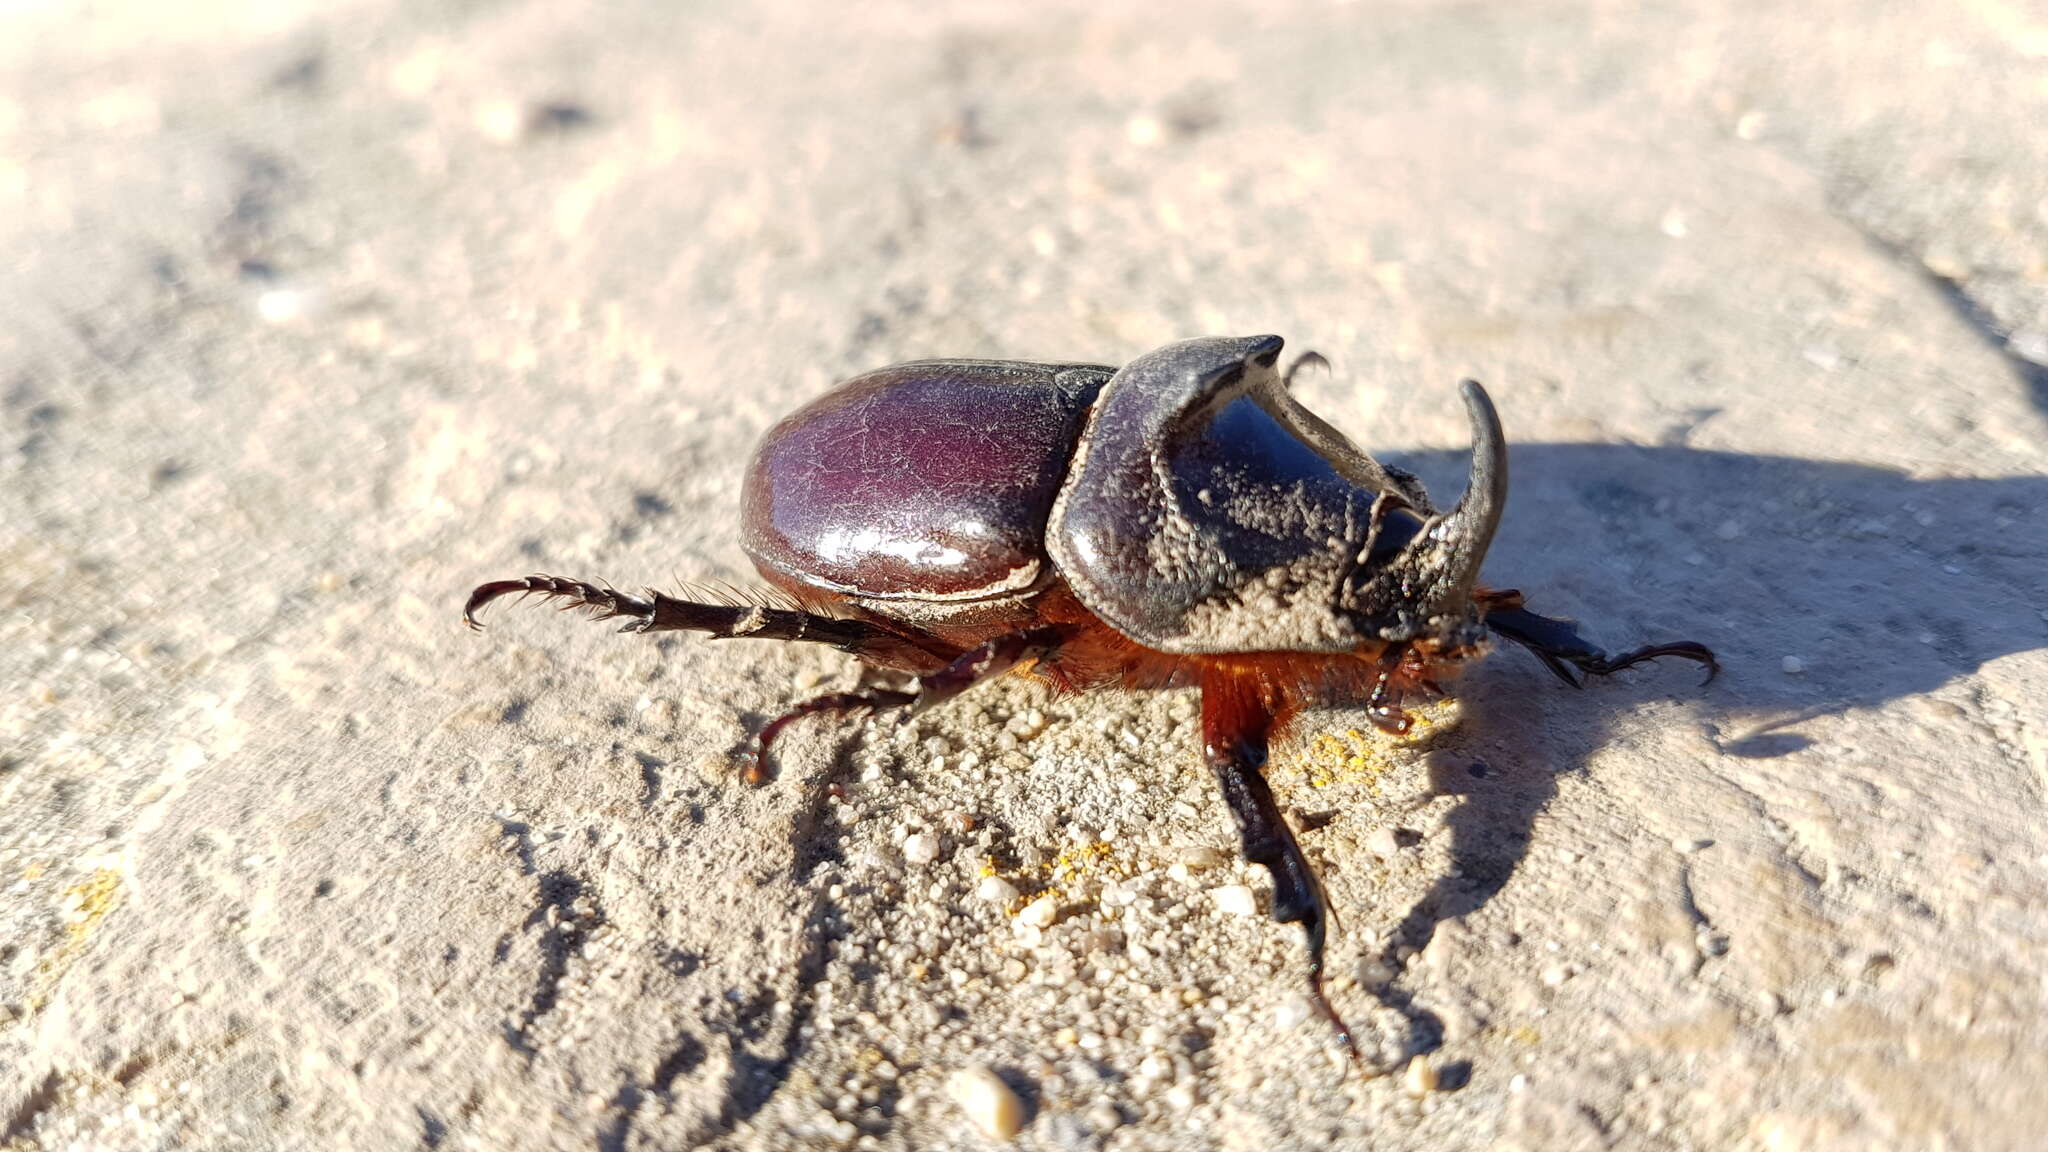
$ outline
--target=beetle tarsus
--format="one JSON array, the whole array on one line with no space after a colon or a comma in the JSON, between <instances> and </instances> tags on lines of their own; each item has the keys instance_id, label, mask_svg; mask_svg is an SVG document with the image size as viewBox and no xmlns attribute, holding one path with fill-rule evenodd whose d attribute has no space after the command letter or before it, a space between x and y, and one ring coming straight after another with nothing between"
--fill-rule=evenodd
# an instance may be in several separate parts
<instances>
[{"instance_id":1,"label":"beetle tarsus","mask_svg":"<svg viewBox=\"0 0 2048 1152\"><path fill-rule=\"evenodd\" d=\"M1604 676L1665 656L1697 661L1707 668L1706 683L1711 683L1720 670L1716 656L1706 645L1690 641L1678 641L1642 647L1611 658L1580 635L1574 622L1541 616L1522 607L1519 592L1493 593L1485 615L1486 626L1496 634L1523 646L1543 662L1560 680L1574 687L1583 687L1583 676Z\"/></svg>"},{"instance_id":2,"label":"beetle tarsus","mask_svg":"<svg viewBox=\"0 0 2048 1152\"><path fill-rule=\"evenodd\" d=\"M1404 692L1396 680L1396 674L1406 654L1406 644L1389 645L1377 662L1374 684L1366 704L1368 717L1377 729L1390 735L1404 735L1412 729L1414 719L1403 709Z\"/></svg>"},{"instance_id":3,"label":"beetle tarsus","mask_svg":"<svg viewBox=\"0 0 2048 1152\"><path fill-rule=\"evenodd\" d=\"M517 594L522 598L537 593L549 598L566 601L557 606L563 610L587 609L599 620L625 616L634 617L636 621L651 618L655 611L655 604L610 588L584 581L539 574L526 577L488 582L474 589L463 609L464 622L475 631L485 627L476 615L483 607L505 596Z\"/></svg>"},{"instance_id":4,"label":"beetle tarsus","mask_svg":"<svg viewBox=\"0 0 2048 1152\"><path fill-rule=\"evenodd\" d=\"M1329 915L1321 886L1278 807L1261 770L1267 758L1268 736L1275 718L1252 686L1221 676L1203 682L1203 725L1206 756L1240 836L1243 857L1269 871L1273 886L1271 918L1278 923L1301 923L1308 952L1308 993L1319 1014L1329 1023L1354 1063L1364 1060L1348 1026L1330 1003L1323 985Z\"/></svg>"}]
</instances>

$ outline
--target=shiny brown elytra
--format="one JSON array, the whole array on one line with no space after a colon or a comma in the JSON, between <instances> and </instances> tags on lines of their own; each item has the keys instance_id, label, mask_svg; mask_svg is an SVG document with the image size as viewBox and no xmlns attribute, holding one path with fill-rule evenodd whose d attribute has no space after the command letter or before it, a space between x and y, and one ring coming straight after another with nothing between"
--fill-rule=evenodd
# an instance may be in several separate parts
<instances>
[{"instance_id":1,"label":"shiny brown elytra","mask_svg":"<svg viewBox=\"0 0 2048 1152\"><path fill-rule=\"evenodd\" d=\"M1062 690L1196 686L1202 694L1203 746L1248 858L1273 876L1272 919L1305 928L1311 997L1355 1057L1358 1049L1321 989L1328 913L1320 887L1262 776L1270 733L1314 702L1363 699L1374 724L1393 734L1409 730L1405 700L1442 694L1440 683L1500 636L1527 648L1570 685L1665 655L1717 665L1706 646L1681 640L1607 657L1570 624L1527 611L1518 592L1480 588L1477 577L1507 497L1507 446L1492 402L1476 382L1461 386L1474 434L1469 485L1456 507L1439 512L1413 475L1375 461L1294 400L1281 372L1279 337L1188 339L1153 351L1118 369L1092 365L941 359L895 365L848 380L774 426L751 461L743 497L743 545L784 606L693 601L542 575L482 584L469 596L464 619L505 594L539 593L626 623L623 632L676 630L830 644L874 667L915 674L915 688L829 694L801 703L759 733L761 755L787 723L806 714L928 708L983 680L1020 668Z\"/></svg>"}]
</instances>

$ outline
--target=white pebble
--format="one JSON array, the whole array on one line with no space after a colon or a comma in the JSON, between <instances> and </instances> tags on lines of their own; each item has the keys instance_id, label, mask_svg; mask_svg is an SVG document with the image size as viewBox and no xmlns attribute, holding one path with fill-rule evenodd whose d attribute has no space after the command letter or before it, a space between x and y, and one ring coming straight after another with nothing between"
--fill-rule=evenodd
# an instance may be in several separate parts
<instances>
[{"instance_id":1,"label":"white pebble","mask_svg":"<svg viewBox=\"0 0 2048 1152\"><path fill-rule=\"evenodd\" d=\"M2008 340L2007 349L2013 354L2034 364L2048 367L2048 330L2029 329L2014 332Z\"/></svg>"},{"instance_id":2,"label":"white pebble","mask_svg":"<svg viewBox=\"0 0 2048 1152\"><path fill-rule=\"evenodd\" d=\"M275 325L283 325L310 318L322 310L324 302L322 294L316 291L282 287L265 290L256 298L256 309L261 319Z\"/></svg>"},{"instance_id":3,"label":"white pebble","mask_svg":"<svg viewBox=\"0 0 2048 1152\"><path fill-rule=\"evenodd\" d=\"M902 843L902 852L907 863L914 866L924 866L933 863L937 858L940 848L938 838L928 833L919 832L906 837Z\"/></svg>"},{"instance_id":4,"label":"white pebble","mask_svg":"<svg viewBox=\"0 0 2048 1152\"><path fill-rule=\"evenodd\" d=\"M1018 915L1018 921L1028 927L1042 929L1052 924L1057 917L1059 909L1057 899L1052 895L1048 894L1040 897L1024 907Z\"/></svg>"},{"instance_id":5,"label":"white pebble","mask_svg":"<svg viewBox=\"0 0 2048 1152\"><path fill-rule=\"evenodd\" d=\"M1788 675L1802 675L1806 669L1805 663L1799 656L1787 655L1781 659L1781 670Z\"/></svg>"},{"instance_id":6,"label":"white pebble","mask_svg":"<svg viewBox=\"0 0 2048 1152\"><path fill-rule=\"evenodd\" d=\"M478 133L494 144L509 145L518 143L530 136L546 120L541 110L515 99L507 98L495 98L480 102L473 111L473 124Z\"/></svg>"},{"instance_id":7,"label":"white pebble","mask_svg":"<svg viewBox=\"0 0 2048 1152\"><path fill-rule=\"evenodd\" d=\"M1209 894L1219 910L1229 914L1244 916L1255 916L1258 911L1256 896L1250 887L1243 885L1226 885L1212 889Z\"/></svg>"},{"instance_id":8,"label":"white pebble","mask_svg":"<svg viewBox=\"0 0 2048 1152\"><path fill-rule=\"evenodd\" d=\"M1001 876L992 876L982 878L976 890L977 896L984 901L1006 907L1013 903L1020 894L1016 886Z\"/></svg>"},{"instance_id":9,"label":"white pebble","mask_svg":"<svg viewBox=\"0 0 2048 1152\"><path fill-rule=\"evenodd\" d=\"M1274 1025L1277 1030L1288 1031L1295 1029L1305 1022L1313 1012L1313 1008L1305 997L1297 995L1284 999L1274 1010Z\"/></svg>"},{"instance_id":10,"label":"white pebble","mask_svg":"<svg viewBox=\"0 0 2048 1152\"><path fill-rule=\"evenodd\" d=\"M1115 1106L1105 1101L1101 1101L1089 1108L1084 1114L1083 1118L1092 1132L1099 1136L1113 1132L1122 1125L1122 1117Z\"/></svg>"},{"instance_id":11,"label":"white pebble","mask_svg":"<svg viewBox=\"0 0 2048 1152\"><path fill-rule=\"evenodd\" d=\"M1404 1074L1403 1081L1404 1090L1411 1096L1421 1097L1435 1091L1439 1085L1439 1075L1433 1064L1426 1055L1417 1055L1409 1063Z\"/></svg>"},{"instance_id":12,"label":"white pebble","mask_svg":"<svg viewBox=\"0 0 2048 1152\"><path fill-rule=\"evenodd\" d=\"M1680 854L1693 854L1713 846L1715 842L1711 839L1701 838L1689 838L1682 837L1673 839L1672 846L1674 851Z\"/></svg>"},{"instance_id":13,"label":"white pebble","mask_svg":"<svg viewBox=\"0 0 2048 1152\"><path fill-rule=\"evenodd\" d=\"M1396 857L1401 849L1395 829L1390 826L1382 826L1368 835L1365 845L1367 851L1383 860L1390 860Z\"/></svg>"},{"instance_id":14,"label":"white pebble","mask_svg":"<svg viewBox=\"0 0 2048 1152\"><path fill-rule=\"evenodd\" d=\"M992 1072L982 1067L972 1067L955 1072L949 1083L949 1093L962 1110L976 1125L993 1138L1007 1140L1015 1136L1023 1127L1024 1113L1023 1102L1013 1090Z\"/></svg>"}]
</instances>

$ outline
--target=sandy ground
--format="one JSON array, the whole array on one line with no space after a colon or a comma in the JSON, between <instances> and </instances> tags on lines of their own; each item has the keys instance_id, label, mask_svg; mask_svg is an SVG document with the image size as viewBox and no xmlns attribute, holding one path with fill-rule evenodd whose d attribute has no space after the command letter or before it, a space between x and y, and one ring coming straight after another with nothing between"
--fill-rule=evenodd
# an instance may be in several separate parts
<instances>
[{"instance_id":1,"label":"sandy ground","mask_svg":"<svg viewBox=\"0 0 2048 1152\"><path fill-rule=\"evenodd\" d=\"M2033 1148L2044 1125L2048 747L2048 6L2012 2L1361 4L963 4L229 3L0 6L0 1144L10 1148L978 1148L988 1143L946 1090L957 1069L991 1067L1027 1104L1024 1148ZM731 750L788 702L855 677L834 652L627 636L525 608L472 635L456 612L473 582L537 569L635 584L749 578L736 543L736 476L775 418L854 370L933 354L1119 360L1184 335L1271 331L1332 361L1302 392L1352 436L1456 493L1465 433L1452 382L1486 379L1514 439L1515 494L1487 572L1614 646L1692 636L1721 651L1728 673L1704 691L1689 666L1641 669L1573 694L1519 653L1490 658L1411 741L1383 739L1346 706L1308 716L1272 769L1340 916L1334 991L1381 1077L1348 1075L1300 997L1297 935L1232 908L1266 879L1237 865L1179 693L1056 699L1022 681L980 690L907 726L800 727L766 788L737 782ZM1049 925L984 897L986 874L1055 898ZM1410 1093L1418 1053L1438 1084Z\"/></svg>"}]
</instances>

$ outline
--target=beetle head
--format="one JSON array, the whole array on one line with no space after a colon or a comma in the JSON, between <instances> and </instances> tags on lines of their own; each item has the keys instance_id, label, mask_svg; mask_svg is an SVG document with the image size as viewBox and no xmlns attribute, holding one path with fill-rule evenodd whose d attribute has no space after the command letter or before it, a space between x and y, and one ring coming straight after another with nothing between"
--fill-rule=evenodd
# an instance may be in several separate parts
<instances>
[{"instance_id":1,"label":"beetle head","mask_svg":"<svg viewBox=\"0 0 2048 1152\"><path fill-rule=\"evenodd\" d=\"M1117 629L1146 646L1177 653L1376 651L1385 642L1432 642L1448 654L1475 648L1485 636L1470 596L1506 496L1505 444L1492 405L1476 383L1463 388L1474 431L1473 481L1456 509L1438 515L1414 477L1376 462L1289 396L1277 368L1280 337L1201 338L1165 346L1129 362L1104 386L1052 514L1046 546L1082 603Z\"/></svg>"}]
</instances>

